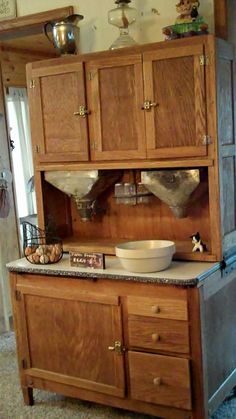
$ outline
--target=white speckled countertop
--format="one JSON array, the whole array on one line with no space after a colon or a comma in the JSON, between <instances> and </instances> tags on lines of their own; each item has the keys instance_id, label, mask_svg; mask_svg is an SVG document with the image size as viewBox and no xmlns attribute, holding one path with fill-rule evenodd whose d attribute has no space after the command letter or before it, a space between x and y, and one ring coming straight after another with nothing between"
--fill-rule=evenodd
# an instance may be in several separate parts
<instances>
[{"instance_id":1,"label":"white speckled countertop","mask_svg":"<svg viewBox=\"0 0 236 419\"><path fill-rule=\"evenodd\" d=\"M55 264L41 265L32 264L24 258L11 262L6 265L9 271L36 274L40 274L66 277L71 278L71 277L81 279L98 278L118 280L125 280L138 282L163 283L184 286L192 286L197 284L211 274L219 269L220 263L199 262L173 261L168 269L160 272L141 274L128 272L123 269L118 259L113 256L106 256L105 263L106 268L104 270L98 269L70 267L69 254L64 254L62 259Z\"/></svg>"}]
</instances>

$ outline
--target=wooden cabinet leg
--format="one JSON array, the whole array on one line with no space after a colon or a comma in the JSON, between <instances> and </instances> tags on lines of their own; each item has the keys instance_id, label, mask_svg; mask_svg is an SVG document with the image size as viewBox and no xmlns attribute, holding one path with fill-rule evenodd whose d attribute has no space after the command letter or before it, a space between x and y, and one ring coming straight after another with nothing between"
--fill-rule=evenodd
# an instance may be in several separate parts
<instances>
[{"instance_id":1,"label":"wooden cabinet leg","mask_svg":"<svg viewBox=\"0 0 236 419\"><path fill-rule=\"evenodd\" d=\"M33 389L29 387L22 387L22 390L24 402L27 405L32 406L34 404L33 393Z\"/></svg>"}]
</instances>

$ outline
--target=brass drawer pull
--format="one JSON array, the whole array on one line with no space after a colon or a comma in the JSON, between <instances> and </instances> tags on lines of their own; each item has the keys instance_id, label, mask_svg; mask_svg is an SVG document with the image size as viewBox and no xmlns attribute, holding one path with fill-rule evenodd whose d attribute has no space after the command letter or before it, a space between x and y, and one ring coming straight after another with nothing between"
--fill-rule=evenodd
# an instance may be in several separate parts
<instances>
[{"instance_id":1,"label":"brass drawer pull","mask_svg":"<svg viewBox=\"0 0 236 419\"><path fill-rule=\"evenodd\" d=\"M74 116L79 116L84 118L91 113L88 109L85 108L85 106L81 106L80 105L79 110L80 111L74 112Z\"/></svg>"},{"instance_id":2,"label":"brass drawer pull","mask_svg":"<svg viewBox=\"0 0 236 419\"><path fill-rule=\"evenodd\" d=\"M157 305L155 305L151 307L151 311L155 314L161 313L160 312L160 307Z\"/></svg>"},{"instance_id":3,"label":"brass drawer pull","mask_svg":"<svg viewBox=\"0 0 236 419\"><path fill-rule=\"evenodd\" d=\"M156 386L160 386L162 384L161 377L157 377L153 379L153 384Z\"/></svg>"},{"instance_id":4,"label":"brass drawer pull","mask_svg":"<svg viewBox=\"0 0 236 419\"><path fill-rule=\"evenodd\" d=\"M153 333L151 337L152 337L152 341L156 343L156 342L160 341L160 335L156 333Z\"/></svg>"},{"instance_id":5,"label":"brass drawer pull","mask_svg":"<svg viewBox=\"0 0 236 419\"><path fill-rule=\"evenodd\" d=\"M142 110L150 111L153 107L157 107L158 105L158 103L150 101L151 100L145 100L142 107Z\"/></svg>"}]
</instances>

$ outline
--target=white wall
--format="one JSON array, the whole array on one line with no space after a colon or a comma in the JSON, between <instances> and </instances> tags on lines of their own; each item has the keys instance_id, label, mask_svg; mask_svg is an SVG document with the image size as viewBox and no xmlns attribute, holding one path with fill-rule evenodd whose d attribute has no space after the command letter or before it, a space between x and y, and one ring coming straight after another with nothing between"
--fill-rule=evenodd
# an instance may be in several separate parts
<instances>
[{"instance_id":1,"label":"white wall","mask_svg":"<svg viewBox=\"0 0 236 419\"><path fill-rule=\"evenodd\" d=\"M9 285L6 263L19 258L18 243L15 211L14 206L12 189L12 185L9 185L8 190L10 197L10 212L7 218L0 218L0 333L6 330L9 330L9 317L11 313ZM0 122L0 162L0 170L6 169L10 169L10 164L8 150L8 138L6 132L5 119L1 117ZM1 97L0 100L0 110L2 113L2 108Z\"/></svg>"},{"instance_id":2,"label":"white wall","mask_svg":"<svg viewBox=\"0 0 236 419\"><path fill-rule=\"evenodd\" d=\"M47 0L17 0L17 16L25 15L62 7L70 5L74 7L74 12L82 14L85 19L80 23L81 33L81 45L80 50L82 53L86 52L104 50L108 49L111 44L118 36L118 30L107 23L107 11L116 6L114 0L103 0L99 2L96 0L54 0L50 2ZM137 8L139 16L138 22L134 24L131 33L137 42L142 43L161 41L164 39L162 33L162 27L173 24L177 15L175 8L177 0L133 0L129 5ZM213 32L214 26L213 22L214 20L214 0L201 0L200 12L205 18L210 27L210 31ZM157 9L160 15L154 13L151 9Z\"/></svg>"}]
</instances>

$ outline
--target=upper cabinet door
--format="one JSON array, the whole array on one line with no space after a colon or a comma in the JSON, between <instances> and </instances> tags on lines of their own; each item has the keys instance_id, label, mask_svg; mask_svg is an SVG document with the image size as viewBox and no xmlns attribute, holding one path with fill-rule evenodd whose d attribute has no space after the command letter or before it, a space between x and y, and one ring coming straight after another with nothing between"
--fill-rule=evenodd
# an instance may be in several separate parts
<instances>
[{"instance_id":1,"label":"upper cabinet door","mask_svg":"<svg viewBox=\"0 0 236 419\"><path fill-rule=\"evenodd\" d=\"M89 116L90 145L91 151L91 159L96 160L141 159L146 157L145 126L145 116L142 110L143 96L142 59L141 54L104 59L93 61L86 64L87 89L88 105L91 112Z\"/></svg>"},{"instance_id":2,"label":"upper cabinet door","mask_svg":"<svg viewBox=\"0 0 236 419\"><path fill-rule=\"evenodd\" d=\"M205 91L205 67L202 62L204 51L203 44L173 48L167 48L156 51L152 51L144 53L144 81L145 99L148 108L144 111L146 120L147 154L147 158L167 158L199 156L203 156L207 154L206 138L206 114Z\"/></svg>"},{"instance_id":3,"label":"upper cabinet door","mask_svg":"<svg viewBox=\"0 0 236 419\"><path fill-rule=\"evenodd\" d=\"M80 108L86 106L85 99L84 72L83 63L79 63L73 64L38 68L37 70L33 70L30 79L28 79L28 85L30 105L32 138L34 153L37 162L42 162L84 161L88 160L88 137L87 118L79 115Z\"/></svg>"}]
</instances>

